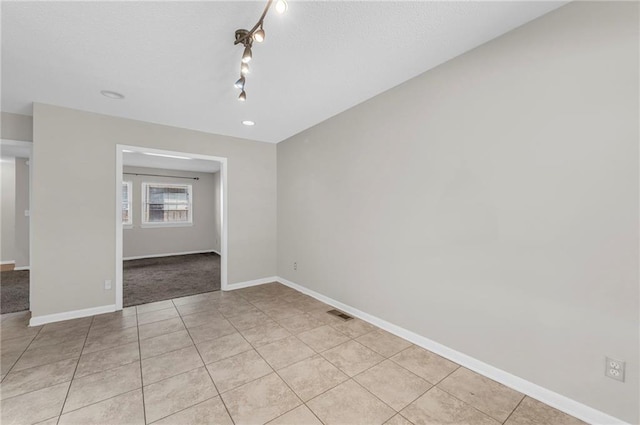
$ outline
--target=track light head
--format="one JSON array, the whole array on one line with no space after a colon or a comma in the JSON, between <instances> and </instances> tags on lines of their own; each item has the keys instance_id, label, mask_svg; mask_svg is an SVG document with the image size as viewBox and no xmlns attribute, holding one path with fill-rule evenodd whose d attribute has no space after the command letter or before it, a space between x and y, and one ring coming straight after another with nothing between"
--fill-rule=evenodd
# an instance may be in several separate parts
<instances>
[{"instance_id":1,"label":"track light head","mask_svg":"<svg viewBox=\"0 0 640 425\"><path fill-rule=\"evenodd\" d=\"M243 76L242 76L236 81L235 86L235 87L239 89L244 90L245 81L245 77Z\"/></svg>"},{"instance_id":2,"label":"track light head","mask_svg":"<svg viewBox=\"0 0 640 425\"><path fill-rule=\"evenodd\" d=\"M251 48L252 47L246 46L244 52L242 56L242 62L246 64L246 63L250 62L252 58L252 53Z\"/></svg>"},{"instance_id":3,"label":"track light head","mask_svg":"<svg viewBox=\"0 0 640 425\"><path fill-rule=\"evenodd\" d=\"M244 90L243 89L238 98L238 100L242 102L246 101L246 94Z\"/></svg>"},{"instance_id":4,"label":"track light head","mask_svg":"<svg viewBox=\"0 0 640 425\"><path fill-rule=\"evenodd\" d=\"M260 43L264 41L265 37L265 32L261 25L261 27L253 34L253 38L256 42Z\"/></svg>"},{"instance_id":5,"label":"track light head","mask_svg":"<svg viewBox=\"0 0 640 425\"><path fill-rule=\"evenodd\" d=\"M288 4L287 4L286 0L277 0L275 7L278 14L282 14L286 12L288 8Z\"/></svg>"}]
</instances>

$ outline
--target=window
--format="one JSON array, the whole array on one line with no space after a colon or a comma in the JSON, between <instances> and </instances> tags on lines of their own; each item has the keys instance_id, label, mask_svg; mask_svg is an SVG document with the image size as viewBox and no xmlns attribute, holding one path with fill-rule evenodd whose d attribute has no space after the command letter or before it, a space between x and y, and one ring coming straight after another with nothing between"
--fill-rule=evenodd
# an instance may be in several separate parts
<instances>
[{"instance_id":1,"label":"window","mask_svg":"<svg viewBox=\"0 0 640 425\"><path fill-rule=\"evenodd\" d=\"M132 225L132 184L129 180L122 183L122 224L130 226Z\"/></svg>"},{"instance_id":2,"label":"window","mask_svg":"<svg viewBox=\"0 0 640 425\"><path fill-rule=\"evenodd\" d=\"M142 187L143 191L142 211L142 223L148 225L187 225L192 223L192 186L188 185L153 183L143 183Z\"/></svg>"}]
</instances>

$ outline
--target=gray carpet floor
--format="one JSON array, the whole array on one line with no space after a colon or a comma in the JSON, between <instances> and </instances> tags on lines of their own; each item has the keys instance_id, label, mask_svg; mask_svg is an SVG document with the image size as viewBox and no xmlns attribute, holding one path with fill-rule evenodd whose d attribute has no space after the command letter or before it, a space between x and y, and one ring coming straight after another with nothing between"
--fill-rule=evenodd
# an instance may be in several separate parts
<instances>
[{"instance_id":1,"label":"gray carpet floor","mask_svg":"<svg viewBox=\"0 0 640 425\"><path fill-rule=\"evenodd\" d=\"M213 291L220 290L220 255L213 253L166 257L124 261L123 268L124 287L123 292L124 298L123 303L125 307Z\"/></svg>"},{"instance_id":2,"label":"gray carpet floor","mask_svg":"<svg viewBox=\"0 0 640 425\"><path fill-rule=\"evenodd\" d=\"M0 272L0 314L29 310L29 270L21 270L19 271L10 271Z\"/></svg>"},{"instance_id":3,"label":"gray carpet floor","mask_svg":"<svg viewBox=\"0 0 640 425\"><path fill-rule=\"evenodd\" d=\"M123 268L124 299L123 303L125 307L213 291L220 290L220 255L213 253L156 258L124 261ZM4 272L0 272L0 314L29 310L29 270Z\"/></svg>"}]
</instances>

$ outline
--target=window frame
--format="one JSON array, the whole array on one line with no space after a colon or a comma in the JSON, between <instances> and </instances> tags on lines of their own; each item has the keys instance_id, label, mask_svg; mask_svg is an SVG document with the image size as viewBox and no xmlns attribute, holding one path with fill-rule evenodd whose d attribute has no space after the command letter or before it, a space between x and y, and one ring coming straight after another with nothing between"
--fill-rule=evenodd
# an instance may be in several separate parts
<instances>
[{"instance_id":1,"label":"window frame","mask_svg":"<svg viewBox=\"0 0 640 425\"><path fill-rule=\"evenodd\" d=\"M141 185L142 190L141 215L141 228L176 227L186 227L193 226L193 186L189 184L167 183L157 182L142 182ZM147 221L148 217L146 209L148 189L151 187L176 188L187 188L189 202L188 205L188 221L156 222Z\"/></svg>"},{"instance_id":2,"label":"window frame","mask_svg":"<svg viewBox=\"0 0 640 425\"><path fill-rule=\"evenodd\" d=\"M128 216L129 220L127 221L122 220L122 213L121 218L123 228L128 229L133 228L133 203L132 205L133 195L132 191L133 189L133 181L124 181L123 179L122 183L123 187L127 185L127 194L128 212L129 212Z\"/></svg>"}]
</instances>

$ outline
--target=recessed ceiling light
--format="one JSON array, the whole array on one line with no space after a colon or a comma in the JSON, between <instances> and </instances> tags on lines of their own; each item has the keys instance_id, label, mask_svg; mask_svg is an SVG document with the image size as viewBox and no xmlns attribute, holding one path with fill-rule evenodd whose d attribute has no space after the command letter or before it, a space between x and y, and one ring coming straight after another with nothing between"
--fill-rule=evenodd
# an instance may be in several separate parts
<instances>
[{"instance_id":1,"label":"recessed ceiling light","mask_svg":"<svg viewBox=\"0 0 640 425\"><path fill-rule=\"evenodd\" d=\"M120 100L125 98L126 97L122 94L117 92L106 90L102 90L100 93L104 96L109 98L112 99Z\"/></svg>"},{"instance_id":2,"label":"recessed ceiling light","mask_svg":"<svg viewBox=\"0 0 640 425\"><path fill-rule=\"evenodd\" d=\"M255 124L255 122L249 120L246 120L242 121L242 124L246 126L254 126Z\"/></svg>"},{"instance_id":3,"label":"recessed ceiling light","mask_svg":"<svg viewBox=\"0 0 640 425\"><path fill-rule=\"evenodd\" d=\"M178 156L165 154L151 153L143 152L144 155L154 156L170 158L181 159L193 159L191 158L182 156Z\"/></svg>"}]
</instances>

